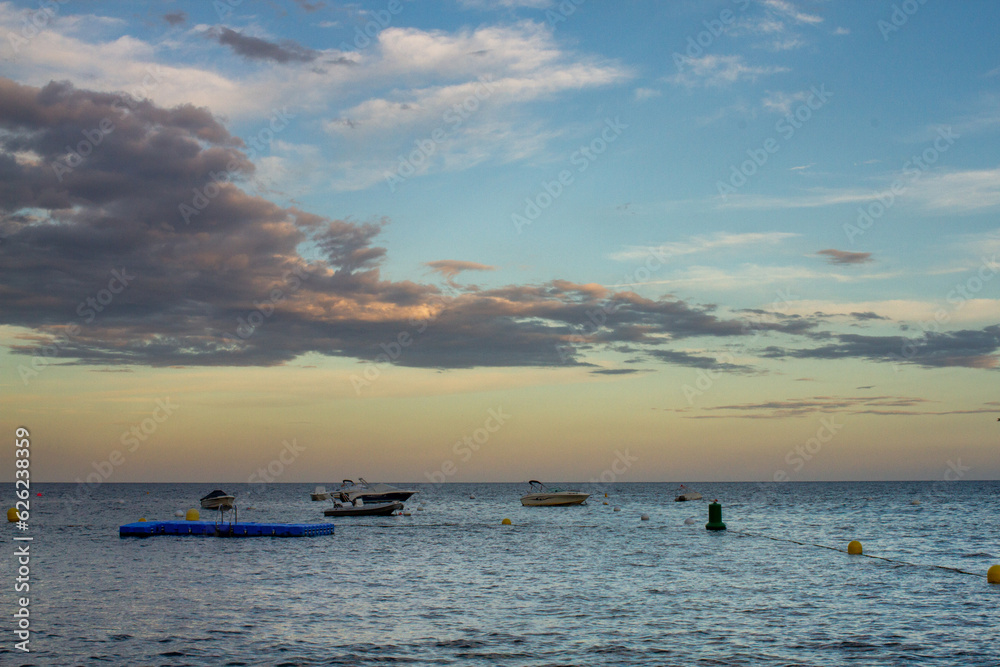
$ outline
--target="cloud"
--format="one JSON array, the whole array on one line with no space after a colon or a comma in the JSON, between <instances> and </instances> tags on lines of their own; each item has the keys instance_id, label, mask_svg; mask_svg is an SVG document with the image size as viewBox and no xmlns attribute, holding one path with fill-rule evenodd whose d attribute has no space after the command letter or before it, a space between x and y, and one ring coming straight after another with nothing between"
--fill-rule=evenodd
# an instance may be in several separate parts
<instances>
[{"instance_id":1,"label":"cloud","mask_svg":"<svg viewBox=\"0 0 1000 667\"><path fill-rule=\"evenodd\" d=\"M291 41L285 41L280 45L255 37L244 35L225 27L218 27L208 31L207 35L221 44L228 46L236 53L249 59L271 61L279 63L300 62L312 62L317 59L319 53Z\"/></svg>"},{"instance_id":2,"label":"cloud","mask_svg":"<svg viewBox=\"0 0 1000 667\"><path fill-rule=\"evenodd\" d=\"M360 222L321 216L293 207L283 207L247 193L240 186L254 176L255 166L241 150L242 142L206 110L186 105L165 109L147 100L124 105L121 97L54 82L40 89L0 78L0 259L7 270L0 277L0 323L26 329L11 350L27 356L53 345L59 361L102 366L274 365L287 363L308 352L373 361L405 331L413 343L391 360L394 364L435 368L590 365L585 355L624 343L660 352L671 342L696 337L737 338L764 331L798 337L811 332L814 324L802 318L775 320L750 331L743 321L716 316L714 308L674 299L647 299L629 291L612 291L599 285L556 280L540 285L513 285L487 290L457 289L447 295L434 285L382 279L380 271L388 250L375 244L387 220ZM64 146L109 121L114 127L82 158L70 158ZM489 266L440 259L430 266L445 275ZM666 363L704 363L688 355L659 355Z\"/></svg>"},{"instance_id":3,"label":"cloud","mask_svg":"<svg viewBox=\"0 0 1000 667\"><path fill-rule=\"evenodd\" d=\"M642 101L662 96L662 92L656 89L643 87L639 87L633 91L634 99L637 101Z\"/></svg>"},{"instance_id":4,"label":"cloud","mask_svg":"<svg viewBox=\"0 0 1000 667\"><path fill-rule=\"evenodd\" d=\"M187 19L187 14L183 10L165 14L161 17L170 25L175 26L185 23Z\"/></svg>"},{"instance_id":5,"label":"cloud","mask_svg":"<svg viewBox=\"0 0 1000 667\"><path fill-rule=\"evenodd\" d=\"M458 274L464 271L494 271L497 267L473 262L456 260L438 260L425 263L434 271L440 274L450 281L454 279Z\"/></svg>"},{"instance_id":6,"label":"cloud","mask_svg":"<svg viewBox=\"0 0 1000 667\"><path fill-rule=\"evenodd\" d=\"M996 355L1000 347L1000 325L992 325L979 330L963 330L941 333L929 332L910 338L899 336L872 336L853 334L838 334L834 336L837 342L815 348L804 349L766 348L761 356L773 358L824 359L857 359L915 365L927 368L956 367L983 369L994 369L1000 366L1000 356Z\"/></svg>"},{"instance_id":7,"label":"cloud","mask_svg":"<svg viewBox=\"0 0 1000 667\"><path fill-rule=\"evenodd\" d=\"M840 265L849 264L862 264L872 262L871 256L871 252L856 252L844 251L833 249L827 249L816 252L817 255L821 255L826 257L828 263Z\"/></svg>"},{"instance_id":8,"label":"cloud","mask_svg":"<svg viewBox=\"0 0 1000 667\"><path fill-rule=\"evenodd\" d=\"M742 55L721 55L710 54L694 58L687 57L683 59L683 68L676 74L666 78L668 82L689 87L703 86L708 87L719 87L731 85L743 80L755 81L760 77L789 71L787 67L775 66L760 66L748 65Z\"/></svg>"},{"instance_id":9,"label":"cloud","mask_svg":"<svg viewBox=\"0 0 1000 667\"><path fill-rule=\"evenodd\" d=\"M765 419L839 413L855 415L866 414L901 416L935 416L994 413L996 408L982 408L962 410L943 410L930 408L935 402L924 398L885 395L872 397L844 396L820 396L707 407L701 410L708 413L723 412L727 414L707 414L691 415L687 418L702 419L732 419L736 418ZM862 389L871 387L858 387Z\"/></svg>"},{"instance_id":10,"label":"cloud","mask_svg":"<svg viewBox=\"0 0 1000 667\"><path fill-rule=\"evenodd\" d=\"M785 240L799 236L798 234L783 232L756 232L735 234L724 232L718 232L709 236L695 236L684 242L666 243L655 246L630 246L609 256L612 260L631 262L644 261L652 256L663 259L695 254L714 250L778 244Z\"/></svg>"},{"instance_id":11,"label":"cloud","mask_svg":"<svg viewBox=\"0 0 1000 667\"><path fill-rule=\"evenodd\" d=\"M785 0L764 0L763 4L767 10L784 17L797 23L814 25L823 22L823 18L813 14L808 14L800 10L792 3Z\"/></svg>"},{"instance_id":12,"label":"cloud","mask_svg":"<svg viewBox=\"0 0 1000 667\"><path fill-rule=\"evenodd\" d=\"M477 9L484 10L502 8L506 9L522 7L537 9L545 9L551 6L555 0L458 0L461 7L468 9Z\"/></svg>"},{"instance_id":13,"label":"cloud","mask_svg":"<svg viewBox=\"0 0 1000 667\"><path fill-rule=\"evenodd\" d=\"M321 1L320 2L310 3L306 0L294 0L297 5L301 8L308 13L311 13L317 11L326 7L326 3Z\"/></svg>"},{"instance_id":14,"label":"cloud","mask_svg":"<svg viewBox=\"0 0 1000 667\"><path fill-rule=\"evenodd\" d=\"M869 204L886 195L890 187L895 187L897 205L915 207L929 213L970 214L997 208L1000 204L1000 168L995 169L967 170L935 173L931 172L922 173L917 183L910 174L885 177L885 186L879 189L841 188L812 188L805 190L803 194L777 197L737 194L718 201L719 208L763 210L813 208L847 204Z\"/></svg>"}]
</instances>

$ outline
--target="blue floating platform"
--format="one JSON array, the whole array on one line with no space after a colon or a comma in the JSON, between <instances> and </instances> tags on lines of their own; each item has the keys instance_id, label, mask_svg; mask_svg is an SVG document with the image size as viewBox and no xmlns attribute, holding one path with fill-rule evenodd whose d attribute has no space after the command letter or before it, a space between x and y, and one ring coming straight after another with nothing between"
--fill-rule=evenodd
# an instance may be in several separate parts
<instances>
[{"instance_id":1,"label":"blue floating platform","mask_svg":"<svg viewBox=\"0 0 1000 667\"><path fill-rule=\"evenodd\" d=\"M120 537L146 537L158 535L184 535L219 537L310 537L334 534L334 524L322 523L289 524L269 523L227 523L219 524L209 521L154 521L136 522L120 526L119 533Z\"/></svg>"}]
</instances>

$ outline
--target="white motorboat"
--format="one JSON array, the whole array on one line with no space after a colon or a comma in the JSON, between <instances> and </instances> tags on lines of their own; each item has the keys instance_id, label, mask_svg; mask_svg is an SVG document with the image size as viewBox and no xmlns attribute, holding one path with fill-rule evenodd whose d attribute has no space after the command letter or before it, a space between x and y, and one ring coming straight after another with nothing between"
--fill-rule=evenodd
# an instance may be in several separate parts
<instances>
[{"instance_id":1,"label":"white motorboat","mask_svg":"<svg viewBox=\"0 0 1000 667\"><path fill-rule=\"evenodd\" d=\"M312 501L317 501L328 500L331 496L330 492L327 492L324 486L316 486L314 492L310 493Z\"/></svg>"},{"instance_id":2,"label":"white motorboat","mask_svg":"<svg viewBox=\"0 0 1000 667\"><path fill-rule=\"evenodd\" d=\"M397 501L392 501L370 504L366 504L360 500L350 503L343 503L333 499L333 507L324 511L324 516L388 516L393 514L397 511L404 509L404 503Z\"/></svg>"},{"instance_id":3,"label":"white motorboat","mask_svg":"<svg viewBox=\"0 0 1000 667\"><path fill-rule=\"evenodd\" d=\"M232 510L235 506L235 497L221 490L215 490L200 499L200 504L203 509L219 510L221 512Z\"/></svg>"},{"instance_id":4,"label":"white motorboat","mask_svg":"<svg viewBox=\"0 0 1000 667\"><path fill-rule=\"evenodd\" d=\"M363 478L359 478L359 484L349 479L343 480L341 487L332 494L341 497L345 494L350 502L360 499L366 502L405 501L415 494L415 490L400 489L384 483L370 484Z\"/></svg>"},{"instance_id":5,"label":"white motorboat","mask_svg":"<svg viewBox=\"0 0 1000 667\"><path fill-rule=\"evenodd\" d=\"M688 489L682 484L680 488L680 494L675 497L675 501L678 502L700 500L703 498L702 494Z\"/></svg>"},{"instance_id":6,"label":"white motorboat","mask_svg":"<svg viewBox=\"0 0 1000 667\"><path fill-rule=\"evenodd\" d=\"M575 505L584 503L590 494L575 490L549 489L538 480L530 480L529 485L529 492L520 498L522 506L556 506Z\"/></svg>"}]
</instances>

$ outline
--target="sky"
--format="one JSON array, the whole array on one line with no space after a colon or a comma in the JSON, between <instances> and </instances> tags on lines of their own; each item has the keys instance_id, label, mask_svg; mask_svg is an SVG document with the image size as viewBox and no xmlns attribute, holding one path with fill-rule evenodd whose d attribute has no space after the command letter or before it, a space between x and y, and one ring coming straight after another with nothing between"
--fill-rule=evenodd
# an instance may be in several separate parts
<instances>
[{"instance_id":1,"label":"sky","mask_svg":"<svg viewBox=\"0 0 1000 667\"><path fill-rule=\"evenodd\" d=\"M94 2L0 2L0 417L4 431L30 429L33 480L56 482L334 482L346 477L421 482L553 480L583 482L997 479L1000 402L1000 52L995 34L1000 5L985 1L710 0L620 4L581 0Z\"/></svg>"}]
</instances>

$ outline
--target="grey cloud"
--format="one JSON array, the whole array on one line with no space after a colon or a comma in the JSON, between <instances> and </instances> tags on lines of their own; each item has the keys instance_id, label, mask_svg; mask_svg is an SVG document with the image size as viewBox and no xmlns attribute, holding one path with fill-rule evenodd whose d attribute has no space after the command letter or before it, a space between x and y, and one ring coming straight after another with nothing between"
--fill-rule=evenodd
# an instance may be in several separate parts
<instances>
[{"instance_id":1,"label":"grey cloud","mask_svg":"<svg viewBox=\"0 0 1000 667\"><path fill-rule=\"evenodd\" d=\"M318 58L318 52L291 41L286 41L278 44L262 39L245 35L225 27L216 27L208 32L208 36L222 44L229 47L236 53L247 58L259 60L268 60L283 64L291 62L312 62Z\"/></svg>"}]
</instances>

